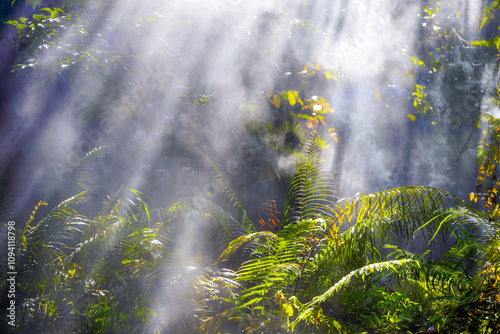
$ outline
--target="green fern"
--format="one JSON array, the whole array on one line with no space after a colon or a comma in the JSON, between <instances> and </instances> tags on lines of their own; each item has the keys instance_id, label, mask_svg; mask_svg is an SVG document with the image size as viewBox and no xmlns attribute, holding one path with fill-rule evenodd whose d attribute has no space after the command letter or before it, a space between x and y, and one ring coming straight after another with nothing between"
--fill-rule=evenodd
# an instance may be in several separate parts
<instances>
[{"instance_id":1,"label":"green fern","mask_svg":"<svg viewBox=\"0 0 500 334\"><path fill-rule=\"evenodd\" d=\"M241 213L242 218L241 219L242 223L245 227L247 233L251 233L256 231L254 223L249 220L247 213L243 206L238 199L236 195L229 184L229 183L222 173L212 161L202 152L197 150L198 153L202 155L211 166L214 173L214 176L216 181L220 187L223 194L228 203L228 207L234 206L237 219Z\"/></svg>"},{"instance_id":2,"label":"green fern","mask_svg":"<svg viewBox=\"0 0 500 334\"><path fill-rule=\"evenodd\" d=\"M217 262L217 265L237 270L245 262L255 256L257 249L260 245L269 243L269 241L279 237L272 232L262 231L244 235L243 235L232 241L220 256Z\"/></svg>"},{"instance_id":3,"label":"green fern","mask_svg":"<svg viewBox=\"0 0 500 334\"><path fill-rule=\"evenodd\" d=\"M321 304L333 296L333 294L340 292L344 288L348 286L355 278L365 282L368 278L368 277L379 273L391 272L399 275L403 272L406 272L413 269L418 269L420 266L419 262L414 260L403 259L401 260L396 260L374 263L366 265L351 272L345 276L323 293L315 298L310 302L304 305L296 319L291 325L292 329L294 328L303 321L308 322L313 322L319 308L321 308Z\"/></svg>"},{"instance_id":4,"label":"green fern","mask_svg":"<svg viewBox=\"0 0 500 334\"><path fill-rule=\"evenodd\" d=\"M300 309L298 317L290 325L291 330L316 325L319 319L330 323L332 332L346 330L340 322L322 314L321 304L339 294L354 281L367 282L387 274L395 276L400 282L421 282L436 295L447 296L457 295L471 288L472 282L466 272L466 267L458 265L477 250L477 245L487 244L494 234L494 230L486 219L458 198L443 190L427 187L410 187L393 189L365 196L360 195L353 199L345 199L333 204L327 191L321 194L328 199L322 202L316 198L304 201L308 194L303 188L313 193L314 185L306 183L306 176L318 175L318 169L311 167L310 159L305 161L297 176L291 184L291 193L288 198L288 217L293 217L293 224L287 224L279 233L261 232L241 237L232 242L219 259L219 263L238 269L238 281L245 283L245 289L240 292L236 308L243 310L269 310L277 307L270 300L277 291L286 291L288 296L294 296L299 290L302 294L301 300L311 300ZM437 242L436 238L439 233L455 236L456 247L451 250L458 261L453 268L450 263L430 261L425 255L415 255L403 250L395 251L388 255L383 252L383 245L405 238L409 243L418 233L423 233L425 242ZM304 203L319 203L308 208ZM344 230L340 230L341 225L349 226ZM313 219L304 219L304 217L322 217ZM398 256L392 260L386 260L391 256ZM293 196L298 197L297 201L292 200Z\"/></svg>"},{"instance_id":5,"label":"green fern","mask_svg":"<svg viewBox=\"0 0 500 334\"><path fill-rule=\"evenodd\" d=\"M302 220L313 218L318 216L327 217L334 217L334 209L336 201L335 190L333 182L333 177L324 169L321 156L322 150L318 142L319 138L318 132L314 131L309 134L305 140L303 151L304 161L300 163L295 176L290 183L289 190L285 201L283 222L285 225Z\"/></svg>"},{"instance_id":6,"label":"green fern","mask_svg":"<svg viewBox=\"0 0 500 334\"><path fill-rule=\"evenodd\" d=\"M305 220L287 226L281 231L276 234L269 232L258 232L248 236L244 236L234 241L222 256L224 258L236 257L250 253L249 260L241 264L238 271L237 281L246 282L246 288L240 292L238 299L239 303L238 308L245 309L254 309L258 304L263 312L262 305L273 307L271 301L274 294L279 290L289 291L301 273L307 256L317 236L323 233L325 225L324 220Z\"/></svg>"}]
</instances>

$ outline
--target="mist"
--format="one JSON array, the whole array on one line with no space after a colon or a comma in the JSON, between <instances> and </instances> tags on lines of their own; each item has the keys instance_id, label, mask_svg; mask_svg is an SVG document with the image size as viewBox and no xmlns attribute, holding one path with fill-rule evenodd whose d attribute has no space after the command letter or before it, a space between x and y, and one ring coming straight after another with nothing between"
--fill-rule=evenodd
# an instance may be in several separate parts
<instances>
[{"instance_id":1,"label":"mist","mask_svg":"<svg viewBox=\"0 0 500 334\"><path fill-rule=\"evenodd\" d=\"M471 121L477 116L482 96L471 96L477 103L467 105L461 93L472 94L470 88L487 86L476 67L485 68L487 64L471 60L474 52L462 48L460 38L477 36L481 7L477 2L442 5L438 13L439 20L426 16L417 0L400 5L387 0L374 4L359 2L293 2L282 7L272 2L261 4L238 1L189 1L162 5L155 3L90 5L79 20L88 22L87 37L82 40L71 28L57 36L56 44L86 43L85 48L101 47L100 56L114 63L103 70L91 62L70 75L56 74L53 86L38 73L28 73L8 97L3 111L10 115L3 124L2 148L4 165L15 163L20 172L16 180L19 212L33 203L31 184L42 186L44 181L57 179L86 152L101 145L114 144L120 148L107 164L107 169L113 169L113 183L141 189L155 177L180 193L194 193L185 184L198 177L197 186L209 182L189 161L189 154L175 152L161 153L176 140L185 141L188 131L203 133L193 145L206 152L223 170L228 156L242 166L242 150L249 141L243 125L250 118L280 121L289 117L286 109L279 115L262 97L267 91L300 90L299 79L293 78L308 64L319 64L319 68L337 70L336 78L311 84L304 93L325 97L335 112L328 115L328 126L336 129L339 142L329 141L339 189L344 196L399 186L424 184L444 188L463 195L469 191L470 185L455 183L456 177L469 179L474 175L473 151L459 157L466 134L456 134L471 126ZM463 87L444 90L450 83L441 85L443 73L420 74L411 57L419 58L427 46L421 39L428 35L435 44L441 38L458 49L448 62L463 69L471 80L457 79ZM412 113L411 92L415 82L424 77L430 84L427 88L429 97L437 106L432 117L421 117L412 124L406 115ZM50 71L59 71L61 46L41 49L38 62L43 62L43 75L51 77ZM114 58L125 50L130 51L127 61ZM98 101L97 111L91 111L90 101ZM75 119L83 120L85 126L81 130ZM457 98L465 103L449 106ZM182 183L172 176L182 173ZM141 16L147 16L145 21L133 21ZM12 159L20 150L22 159ZM460 124L451 120L458 115ZM197 100L197 93L207 102Z\"/></svg>"}]
</instances>

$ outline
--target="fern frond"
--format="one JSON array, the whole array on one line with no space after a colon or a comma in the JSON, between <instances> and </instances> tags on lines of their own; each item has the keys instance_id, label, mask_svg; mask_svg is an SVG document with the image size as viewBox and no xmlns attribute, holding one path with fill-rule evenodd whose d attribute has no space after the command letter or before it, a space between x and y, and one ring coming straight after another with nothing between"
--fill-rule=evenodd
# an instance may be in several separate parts
<instances>
[{"instance_id":1,"label":"fern frond","mask_svg":"<svg viewBox=\"0 0 500 334\"><path fill-rule=\"evenodd\" d=\"M74 250L70 255L70 259L75 262L86 263L92 259L102 258L124 235L129 227L136 223L140 227L149 227L150 221L149 207L139 192L128 189L120 189L106 200L103 204L101 209L99 215L90 220L81 243L77 244Z\"/></svg>"},{"instance_id":2,"label":"fern frond","mask_svg":"<svg viewBox=\"0 0 500 334\"><path fill-rule=\"evenodd\" d=\"M305 159L300 165L295 176L290 182L288 194L285 200L283 221L285 225L294 222L319 216L327 217L331 217L335 216L334 209L336 201L333 177L323 168L321 156L321 148L318 142L319 137L318 132L314 131L305 138L303 153Z\"/></svg>"},{"instance_id":3,"label":"fern frond","mask_svg":"<svg viewBox=\"0 0 500 334\"><path fill-rule=\"evenodd\" d=\"M346 226L351 226L352 233L362 236L358 240L370 240L373 245L390 243L403 237L408 242L421 232L425 240L430 243L439 233L451 234L458 238L473 235L481 238L487 242L493 235L494 231L488 223L476 210L469 206L462 200L448 192L440 189L420 186L421 187L405 187L392 189L368 195L359 195L353 200L341 200L338 205L339 215L339 224Z\"/></svg>"},{"instance_id":4,"label":"fern frond","mask_svg":"<svg viewBox=\"0 0 500 334\"><path fill-rule=\"evenodd\" d=\"M294 322L299 323L302 321L306 321L312 317L317 312L320 307L320 304L326 301L336 293L340 292L344 288L348 286L355 278L361 279L363 281L367 280L368 277L377 273L389 272L401 276L407 275L414 270L420 270L420 263L415 260L403 259L401 260L396 260L374 263L366 265L351 272L345 276L319 296L315 297L312 301L304 305L304 307L300 310L299 314Z\"/></svg>"},{"instance_id":5,"label":"fern frond","mask_svg":"<svg viewBox=\"0 0 500 334\"><path fill-rule=\"evenodd\" d=\"M442 264L427 264L423 267L423 271L416 277L421 279L427 285L427 289L435 293L439 293L447 295L459 295L471 287L472 282L471 278L462 271L454 269ZM426 276L419 277L424 274Z\"/></svg>"},{"instance_id":6,"label":"fern frond","mask_svg":"<svg viewBox=\"0 0 500 334\"><path fill-rule=\"evenodd\" d=\"M243 326L248 327L249 325L249 316L240 310L236 308L230 308L218 313L214 316L209 318L203 319L200 328L200 333L222 333L221 329L222 330L227 330L223 332L228 332L227 329L230 328L234 333L239 328Z\"/></svg>"},{"instance_id":7,"label":"fern frond","mask_svg":"<svg viewBox=\"0 0 500 334\"><path fill-rule=\"evenodd\" d=\"M68 181L72 181L76 182L83 183L88 179L89 175L93 170L93 168L107 156L111 153L111 146L101 146L93 149L85 154L68 172L63 175L63 179Z\"/></svg>"},{"instance_id":8,"label":"fern frond","mask_svg":"<svg viewBox=\"0 0 500 334\"><path fill-rule=\"evenodd\" d=\"M88 223L85 217L78 215L73 206L87 201L86 190L76 195L67 199L54 208L49 214L32 226L28 225L20 232L20 253L18 266L23 274L22 277L28 281L37 279L40 273L46 273L40 267L47 263L53 263L57 258L61 265L67 257L75 240L80 240Z\"/></svg>"},{"instance_id":9,"label":"fern frond","mask_svg":"<svg viewBox=\"0 0 500 334\"><path fill-rule=\"evenodd\" d=\"M45 242L49 243L54 240L53 236L64 231L71 222L70 218L77 215L77 213L73 206L84 202L88 199L86 195L87 191L83 191L78 194L68 198L52 209L51 213L43 218L35 225L31 227L27 226L25 230L25 235L22 236L24 244L28 247L28 244L32 243Z\"/></svg>"},{"instance_id":10,"label":"fern frond","mask_svg":"<svg viewBox=\"0 0 500 334\"><path fill-rule=\"evenodd\" d=\"M280 238L272 232L262 231L260 232L256 232L238 237L237 239L233 240L219 257L217 263L222 266L234 269L238 269L245 262L254 257L257 249L260 245L267 244L271 241Z\"/></svg>"},{"instance_id":11,"label":"fern frond","mask_svg":"<svg viewBox=\"0 0 500 334\"><path fill-rule=\"evenodd\" d=\"M444 190L436 188L423 186L410 186L386 190L367 195L359 194L351 201L347 205L349 209L344 221L347 223L353 224L370 218L376 215L380 216L385 215L389 217L393 220L403 218L414 224L421 224L419 217L420 212L414 210L421 208L425 208L430 211L435 211L439 209L447 209L458 206L464 207L468 207L464 201L452 194Z\"/></svg>"},{"instance_id":12,"label":"fern frond","mask_svg":"<svg viewBox=\"0 0 500 334\"><path fill-rule=\"evenodd\" d=\"M95 174L95 168L104 158L110 154L111 150L111 146L101 146L91 150L87 153L75 164L68 169L61 177L60 181L53 186L47 193L46 197L49 204L56 203L67 196L67 194L73 194L89 187L92 183L92 178Z\"/></svg>"},{"instance_id":13,"label":"fern frond","mask_svg":"<svg viewBox=\"0 0 500 334\"><path fill-rule=\"evenodd\" d=\"M237 219L241 213L243 223L248 234L256 231L255 225L250 221L246 212L236 195L229 184L229 183L222 173L212 161L202 152L197 150L198 153L202 155L211 166L217 183L218 183L225 198L228 202L228 207L234 207Z\"/></svg>"},{"instance_id":14,"label":"fern frond","mask_svg":"<svg viewBox=\"0 0 500 334\"><path fill-rule=\"evenodd\" d=\"M9 185L9 181L4 170L5 169L0 169L0 223L6 223L12 216L14 209L15 204L15 200L13 196Z\"/></svg>"},{"instance_id":15,"label":"fern frond","mask_svg":"<svg viewBox=\"0 0 500 334\"><path fill-rule=\"evenodd\" d=\"M301 329L304 327L308 329L314 328L319 333L346 334L353 334L353 332L345 325L336 319L332 317L324 315L322 309L318 309L313 312L301 322L293 321L288 324L288 328L293 332L295 332L297 327ZM295 303L303 306L297 302Z\"/></svg>"}]
</instances>

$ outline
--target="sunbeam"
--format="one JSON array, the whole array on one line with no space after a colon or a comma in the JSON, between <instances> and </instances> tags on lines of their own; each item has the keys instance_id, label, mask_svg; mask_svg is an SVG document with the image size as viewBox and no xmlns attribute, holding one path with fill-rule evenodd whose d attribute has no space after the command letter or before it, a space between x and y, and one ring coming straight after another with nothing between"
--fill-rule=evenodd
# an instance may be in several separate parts
<instances>
[{"instance_id":1,"label":"sunbeam","mask_svg":"<svg viewBox=\"0 0 500 334\"><path fill-rule=\"evenodd\" d=\"M471 330L472 319L461 327L449 324L453 314L470 314L481 276L495 279L498 260L492 249L498 228L489 224L499 218L497 170L500 152L499 71L499 1L473 0L288 1L196 0L151 1L26 0L1 5L0 160L0 222L2 226L2 249L9 261L2 264L2 308L8 310L1 322L4 329L30 332L127 333L247 333L395 332L435 332L444 329ZM500 294L493 283L488 306L477 301L484 313L497 317ZM477 328L499 329L476 313ZM408 282L396 288L395 280ZM391 310L382 315L376 307Z\"/></svg>"}]
</instances>

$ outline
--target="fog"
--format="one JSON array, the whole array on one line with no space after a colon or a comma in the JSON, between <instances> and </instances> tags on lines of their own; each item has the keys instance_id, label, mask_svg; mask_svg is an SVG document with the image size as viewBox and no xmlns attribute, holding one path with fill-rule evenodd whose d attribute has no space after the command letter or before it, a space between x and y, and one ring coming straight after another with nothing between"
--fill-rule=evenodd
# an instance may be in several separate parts
<instances>
[{"instance_id":1,"label":"fog","mask_svg":"<svg viewBox=\"0 0 500 334\"><path fill-rule=\"evenodd\" d=\"M79 10L79 18L64 16L56 33L31 45L37 52L18 41L15 26L5 25L2 29L2 81L0 131L0 166L15 204L3 219L25 222L40 199L49 202L48 210L79 190L82 183L96 195L95 210L106 196L122 188L139 189L159 207L166 207L183 197L204 197L229 210L215 178L210 161L218 168L255 222L264 203L275 200L281 212L288 185L305 135L316 128L325 142L324 163L334 176L339 198L404 186L421 185L443 188L465 199L476 189L476 148L481 135L474 122L482 111L499 117L498 107L489 103L499 79L493 55L471 47L469 42L497 33L480 27L484 1L303 1L179 0L165 2L153 1L122 1L90 2ZM199 265L192 252L202 246L187 227L173 260L178 265ZM36 11L17 3L8 18L29 17ZM95 149L103 155L82 165L81 159ZM166 293L181 294L183 290Z\"/></svg>"},{"instance_id":2,"label":"fog","mask_svg":"<svg viewBox=\"0 0 500 334\"><path fill-rule=\"evenodd\" d=\"M324 115L325 124L315 125L329 146L324 155L334 172L340 196L347 196L407 185L426 185L444 188L462 197L474 189L476 135L472 123L482 109L497 112L485 102L496 81L490 58L469 47L468 42L478 37L482 6L480 1L433 3L381 1L375 3L362 1L262 2L236 1L171 1L167 4L145 1L138 3L109 1L103 4L90 3L73 25L63 28L48 44L39 45L36 57L25 62L26 69L7 74L11 84L5 82L1 145L3 166L12 177L11 186L16 196L15 217L26 218L26 212L91 149L112 144L112 151L91 182L111 191L121 186L142 190L163 207L181 196L204 195L218 191L208 167L195 150L203 151L224 173L248 207L256 208L270 198L282 202L293 156L282 149L273 149L277 143L297 148L296 129L306 133L310 124L299 118L295 129L272 135L248 131L252 123L292 124L291 112L302 112L284 100L277 109L272 94L297 90L301 99L322 97L333 110ZM431 70L429 51L439 47L448 49L437 60L447 68ZM14 27L5 26L2 43L6 47L15 40ZM415 85L426 85L426 101L415 101ZM5 73L17 60L6 53ZM427 103L432 106L419 113Z\"/></svg>"}]
</instances>

